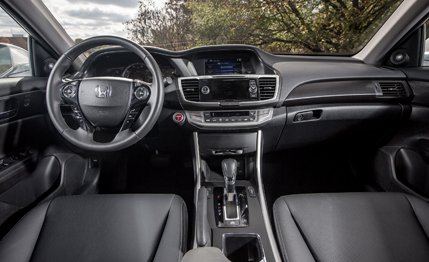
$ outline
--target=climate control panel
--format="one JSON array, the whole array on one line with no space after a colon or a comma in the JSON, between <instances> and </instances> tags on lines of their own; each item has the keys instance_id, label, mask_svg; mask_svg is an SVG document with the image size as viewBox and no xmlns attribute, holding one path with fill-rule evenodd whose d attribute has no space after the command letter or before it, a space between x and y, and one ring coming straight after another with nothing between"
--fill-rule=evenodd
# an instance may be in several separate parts
<instances>
[{"instance_id":1,"label":"climate control panel","mask_svg":"<svg viewBox=\"0 0 429 262\"><path fill-rule=\"evenodd\" d=\"M207 123L226 123L251 122L256 120L257 111L255 110L251 110L253 111L223 111L205 112L203 113L204 117L204 122Z\"/></svg>"},{"instance_id":2,"label":"climate control panel","mask_svg":"<svg viewBox=\"0 0 429 262\"><path fill-rule=\"evenodd\" d=\"M259 126L267 122L272 119L273 112L273 108L264 108L266 109L244 110L226 110L204 111L185 111L186 117L189 123L195 126L205 128L226 128L243 127L241 128L254 127Z\"/></svg>"}]
</instances>

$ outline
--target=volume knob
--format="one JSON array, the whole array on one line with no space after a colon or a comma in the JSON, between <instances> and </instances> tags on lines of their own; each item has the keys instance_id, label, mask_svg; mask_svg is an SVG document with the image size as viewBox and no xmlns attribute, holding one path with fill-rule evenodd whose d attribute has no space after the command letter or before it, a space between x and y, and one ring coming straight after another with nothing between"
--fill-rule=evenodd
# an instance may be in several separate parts
<instances>
[{"instance_id":1,"label":"volume knob","mask_svg":"<svg viewBox=\"0 0 429 262\"><path fill-rule=\"evenodd\" d=\"M201 89L201 93L205 95L208 95L210 92L210 88L207 86L203 86Z\"/></svg>"}]
</instances>

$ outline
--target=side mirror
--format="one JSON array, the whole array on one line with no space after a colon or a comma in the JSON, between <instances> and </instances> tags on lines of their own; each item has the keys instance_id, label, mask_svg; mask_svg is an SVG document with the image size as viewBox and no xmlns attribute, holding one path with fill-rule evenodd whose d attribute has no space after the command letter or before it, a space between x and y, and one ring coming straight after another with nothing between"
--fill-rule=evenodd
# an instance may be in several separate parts
<instances>
[{"instance_id":1,"label":"side mirror","mask_svg":"<svg viewBox=\"0 0 429 262\"><path fill-rule=\"evenodd\" d=\"M4 43L0 43L0 78L13 77L25 76L29 75L30 70L29 59L28 51L17 46L12 45Z\"/></svg>"},{"instance_id":2,"label":"side mirror","mask_svg":"<svg viewBox=\"0 0 429 262\"><path fill-rule=\"evenodd\" d=\"M0 78L2 78L6 75L12 70L13 66L12 61L12 57L11 52L9 46L4 44L0 44Z\"/></svg>"}]
</instances>

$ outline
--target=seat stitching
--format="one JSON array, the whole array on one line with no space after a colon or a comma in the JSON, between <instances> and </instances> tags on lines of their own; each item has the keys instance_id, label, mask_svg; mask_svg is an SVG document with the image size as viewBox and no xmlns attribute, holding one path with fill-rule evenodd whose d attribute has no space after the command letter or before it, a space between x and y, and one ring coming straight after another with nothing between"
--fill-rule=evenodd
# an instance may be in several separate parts
<instances>
[{"instance_id":1,"label":"seat stitching","mask_svg":"<svg viewBox=\"0 0 429 262\"><path fill-rule=\"evenodd\" d=\"M179 245L181 253L179 257L179 261L181 261L182 258L186 251L186 249L184 245L186 245L185 233L187 224L187 222L185 218L185 215L183 211L185 207L183 202L182 201L180 211L181 209L181 215L180 217L182 226L180 228L180 241Z\"/></svg>"},{"instance_id":2,"label":"seat stitching","mask_svg":"<svg viewBox=\"0 0 429 262\"><path fill-rule=\"evenodd\" d=\"M292 219L294 222L302 237L302 238L307 246L308 249L311 255L315 261L320 261L315 254L315 251L314 251L309 243L309 242L302 230L299 224L295 218L289 206L285 200L285 203L288 208L291 215Z\"/></svg>"},{"instance_id":3,"label":"seat stitching","mask_svg":"<svg viewBox=\"0 0 429 262\"><path fill-rule=\"evenodd\" d=\"M182 238L183 236L183 210L181 206L180 211L180 221L182 225L182 226L178 227L180 228L179 235L179 249L182 253L183 252L183 248L182 244L183 240ZM180 251L179 253L179 260L177 261L181 261ZM175 199L175 194L174 197Z\"/></svg>"},{"instance_id":4,"label":"seat stitching","mask_svg":"<svg viewBox=\"0 0 429 262\"><path fill-rule=\"evenodd\" d=\"M420 220L415 212L414 208L409 199L408 196L407 196L403 194L402 196L406 199L412 211L413 215L417 221L417 223L419 226L421 230L424 234L426 237L427 241L429 241L429 237L426 233L426 232L421 223Z\"/></svg>"},{"instance_id":5,"label":"seat stitching","mask_svg":"<svg viewBox=\"0 0 429 262\"><path fill-rule=\"evenodd\" d=\"M188 234L187 236L188 228L188 224L189 222L187 214L187 207L185 203L182 203L182 224L183 222L182 231L182 240L181 238L182 244L181 242L182 248L182 259L183 257L183 256L186 252L188 247L187 246ZM183 212L184 211L186 212Z\"/></svg>"},{"instance_id":6,"label":"seat stitching","mask_svg":"<svg viewBox=\"0 0 429 262\"><path fill-rule=\"evenodd\" d=\"M282 252L285 260L288 261L289 261L287 251L286 253L286 249L285 242L283 236L283 231L281 226L279 222L280 218L279 219L276 210L278 208L274 207L274 216L275 214L274 221L277 229L281 231L279 235L278 233L279 241L284 251ZM283 202L285 202L284 199L283 200L282 198Z\"/></svg>"},{"instance_id":7,"label":"seat stitching","mask_svg":"<svg viewBox=\"0 0 429 262\"><path fill-rule=\"evenodd\" d=\"M181 203L180 212L180 220L181 224L179 233L179 257L178 255L179 260L177 261L181 261L183 254L180 254L185 252L183 245L185 241L184 240L184 229L185 223L183 222L184 218L183 209L183 203ZM173 200L176 198L176 195L173 195L172 201L170 205L170 212Z\"/></svg>"},{"instance_id":8,"label":"seat stitching","mask_svg":"<svg viewBox=\"0 0 429 262\"><path fill-rule=\"evenodd\" d=\"M164 235L167 222L169 218L170 213L173 200L175 196L176 195L173 195L170 201L168 212L164 221L163 222L162 231L161 235L158 240L157 243L156 248L153 253L150 260L149 258L149 261L154 261L158 252L159 246Z\"/></svg>"},{"instance_id":9,"label":"seat stitching","mask_svg":"<svg viewBox=\"0 0 429 262\"><path fill-rule=\"evenodd\" d=\"M39 233L38 235L31 254L29 262L33 260L34 253L36 249L39 242L39 240L46 222L47 214L50 208L53 201L54 200L50 200L47 207L46 208L43 220L42 226L40 228Z\"/></svg>"}]
</instances>

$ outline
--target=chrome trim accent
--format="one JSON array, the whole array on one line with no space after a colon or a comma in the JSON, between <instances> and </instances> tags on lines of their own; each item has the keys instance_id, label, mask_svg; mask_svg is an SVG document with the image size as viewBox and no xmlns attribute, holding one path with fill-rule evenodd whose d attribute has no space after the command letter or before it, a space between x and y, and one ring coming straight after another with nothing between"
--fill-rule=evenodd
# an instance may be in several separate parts
<instances>
[{"instance_id":1,"label":"chrome trim accent","mask_svg":"<svg viewBox=\"0 0 429 262\"><path fill-rule=\"evenodd\" d=\"M222 235L222 252L226 257L225 250L225 239L230 236L247 237L256 237L258 241L259 245L261 249L263 258L259 261L257 262L264 262L268 261L266 259L264 248L259 234L255 233L225 233L223 234Z\"/></svg>"},{"instance_id":2,"label":"chrome trim accent","mask_svg":"<svg viewBox=\"0 0 429 262\"><path fill-rule=\"evenodd\" d=\"M210 75L200 76L182 77L178 78L178 86L181 97L185 102L190 104L203 106L208 105L215 105L220 106L222 102L200 102L190 101L185 98L182 86L182 80L193 79L198 79L196 80L205 79L222 79L241 78L245 79L250 78L258 78L271 77L276 78L276 84L274 97L270 99L265 100L251 101L237 101L238 106L255 105L260 105L272 103L277 101L279 94L280 79L278 75L273 75L268 75Z\"/></svg>"},{"instance_id":3,"label":"chrome trim accent","mask_svg":"<svg viewBox=\"0 0 429 262\"><path fill-rule=\"evenodd\" d=\"M227 200L228 196L226 195L229 193L224 192L223 201L223 215L224 221L230 221L237 220L238 222L237 226L238 225L240 224L240 211L238 202L238 198L235 192L234 195L235 200L236 198L235 204L236 202L236 206L237 216L235 217L231 217L231 218L227 216L226 208L226 204L225 204ZM225 189L224 191L226 191Z\"/></svg>"},{"instance_id":4,"label":"chrome trim accent","mask_svg":"<svg viewBox=\"0 0 429 262\"><path fill-rule=\"evenodd\" d=\"M267 233L270 244L273 254L275 261L281 262L282 261L272 229L268 213L265 196L263 184L261 175L262 169L261 170L262 160L262 132L260 129L257 133L257 140L256 163L256 174L258 186L258 198L260 202L262 213L263 218Z\"/></svg>"},{"instance_id":5,"label":"chrome trim accent","mask_svg":"<svg viewBox=\"0 0 429 262\"><path fill-rule=\"evenodd\" d=\"M196 127L207 128L236 128L234 127L241 128L239 127L246 128L256 127L268 122L272 119L273 115L273 108L264 108L266 109L248 110L220 110L198 111L185 111L186 118L190 124ZM224 111L232 111L236 112L243 111L255 111L257 112L255 121L243 122L234 122L210 123L204 122L204 112L221 112Z\"/></svg>"},{"instance_id":6,"label":"chrome trim accent","mask_svg":"<svg viewBox=\"0 0 429 262\"><path fill-rule=\"evenodd\" d=\"M212 155L219 156L234 155L234 156L238 155L242 155L243 154L243 150L241 149L229 149L227 150L212 150Z\"/></svg>"},{"instance_id":7,"label":"chrome trim accent","mask_svg":"<svg viewBox=\"0 0 429 262\"><path fill-rule=\"evenodd\" d=\"M201 162L199 148L198 132L193 132L193 144L194 148L193 152L194 154L193 158L194 164L194 180L195 184L194 189L194 207L195 205L194 221L197 221L196 216L198 213L197 209L198 207L198 194L199 190L201 187ZM194 222L193 243L193 248L197 248L198 247L196 237L197 224L195 223Z\"/></svg>"}]
</instances>

